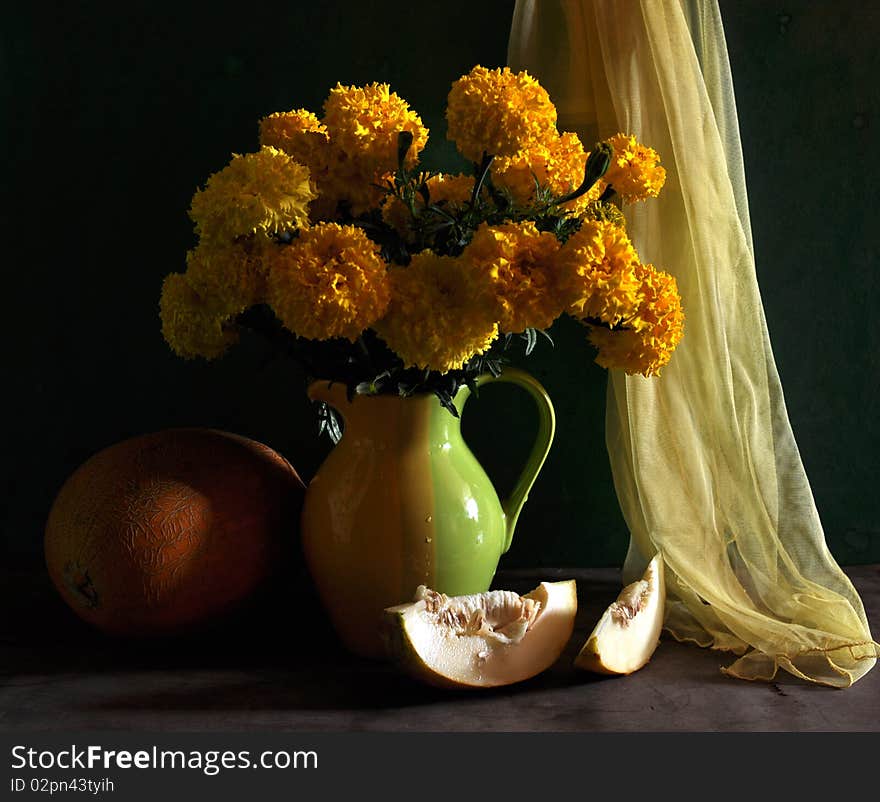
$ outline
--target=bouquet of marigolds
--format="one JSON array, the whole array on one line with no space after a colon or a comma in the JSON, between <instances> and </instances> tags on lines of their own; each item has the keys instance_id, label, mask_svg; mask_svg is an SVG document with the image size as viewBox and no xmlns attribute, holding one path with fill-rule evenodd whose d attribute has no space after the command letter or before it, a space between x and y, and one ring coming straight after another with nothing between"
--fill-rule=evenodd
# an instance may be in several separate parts
<instances>
[{"instance_id":1,"label":"bouquet of marigolds","mask_svg":"<svg viewBox=\"0 0 880 802\"><path fill-rule=\"evenodd\" d=\"M264 336L299 360L311 376L345 383L352 394L433 392L452 413L456 390L486 371L498 375L512 342L523 342L527 354L558 317L566 313L581 322L602 366L650 376L658 374L683 335L683 315L674 277L640 261L626 233L622 205L657 196L666 178L657 153L623 132L587 151L576 134L557 131L555 108L545 90L527 73L478 66L452 84L447 106L448 135L471 168L457 175L425 171L418 164L429 135L417 114L386 84L334 87L323 105L323 119L304 109L272 114L259 121L260 149L236 156L194 195L190 211L199 242L187 255L187 270L165 278L160 303L163 336L180 357L218 358L247 328Z\"/></svg>"}]
</instances>

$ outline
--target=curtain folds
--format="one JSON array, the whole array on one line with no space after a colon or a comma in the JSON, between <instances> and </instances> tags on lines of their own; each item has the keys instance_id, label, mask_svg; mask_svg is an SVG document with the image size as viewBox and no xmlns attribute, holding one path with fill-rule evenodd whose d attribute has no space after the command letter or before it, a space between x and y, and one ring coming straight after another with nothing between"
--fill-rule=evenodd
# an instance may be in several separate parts
<instances>
[{"instance_id":1,"label":"curtain folds","mask_svg":"<svg viewBox=\"0 0 880 802\"><path fill-rule=\"evenodd\" d=\"M663 553L668 581L666 628L674 637L740 656L725 672L744 679L773 679L779 667L806 680L839 687L849 686L874 666L880 647L873 641L859 595L830 554L788 418L771 348L756 276L736 106L721 17L715 0L517 0L507 58L512 69L526 69L541 81L557 104L560 130L576 130L587 147L622 130L659 151L668 177L660 198L627 208L628 231L641 257L676 276L686 316L685 337L661 377L652 380L609 372L606 439L617 494L631 537L623 576L628 581L639 574L656 550Z\"/></svg>"}]
</instances>

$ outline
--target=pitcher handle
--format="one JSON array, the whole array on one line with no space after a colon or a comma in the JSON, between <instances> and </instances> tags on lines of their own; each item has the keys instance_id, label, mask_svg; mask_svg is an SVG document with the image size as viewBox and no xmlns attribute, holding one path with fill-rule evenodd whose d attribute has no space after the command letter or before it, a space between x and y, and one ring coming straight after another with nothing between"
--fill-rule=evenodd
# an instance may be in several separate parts
<instances>
[{"instance_id":1,"label":"pitcher handle","mask_svg":"<svg viewBox=\"0 0 880 802\"><path fill-rule=\"evenodd\" d=\"M536 403L539 419L537 435L525 465L509 496L501 502L506 518L506 526L505 539L502 554L507 552L511 545L517 520L533 485L543 466L552 444L555 432L555 411L547 391L536 379L527 373L514 368L507 368L497 377L489 375L479 377L476 382L477 386L495 382L506 382L517 385L527 391Z\"/></svg>"}]
</instances>

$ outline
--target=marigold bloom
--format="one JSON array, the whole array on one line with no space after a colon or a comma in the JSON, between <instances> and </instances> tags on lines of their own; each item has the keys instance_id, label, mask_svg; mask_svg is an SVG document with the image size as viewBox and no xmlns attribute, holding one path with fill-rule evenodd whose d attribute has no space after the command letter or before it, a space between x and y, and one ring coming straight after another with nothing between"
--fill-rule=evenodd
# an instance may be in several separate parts
<instances>
[{"instance_id":1,"label":"marigold bloom","mask_svg":"<svg viewBox=\"0 0 880 802\"><path fill-rule=\"evenodd\" d=\"M611 184L623 201L628 203L645 199L649 197L657 197L665 182L667 172L660 164L660 158L656 151L639 143L634 136L619 133L609 140L614 152L610 165L603 178L605 184Z\"/></svg>"},{"instance_id":2,"label":"marigold bloom","mask_svg":"<svg viewBox=\"0 0 880 802\"><path fill-rule=\"evenodd\" d=\"M388 84L373 83L363 87L338 85L330 93L324 104L324 121L333 147L361 166L362 173L391 173L398 168L398 134L403 131L409 131L414 137L406 159L407 166L414 165L428 138L428 130L424 127L418 114L411 110L407 102L391 91Z\"/></svg>"},{"instance_id":3,"label":"marigold bloom","mask_svg":"<svg viewBox=\"0 0 880 802\"><path fill-rule=\"evenodd\" d=\"M638 256L624 230L608 222L586 219L579 230L559 249L555 267L561 299L567 312L577 318L595 318L613 326L635 314L639 301L640 283L637 276Z\"/></svg>"},{"instance_id":4,"label":"marigold bloom","mask_svg":"<svg viewBox=\"0 0 880 802\"><path fill-rule=\"evenodd\" d=\"M363 162L351 158L331 144L328 153L327 168L318 183L319 198L314 207L322 211L323 219L336 218L339 203L347 204L351 214L357 216L373 208L379 207L386 196L381 187L391 179L391 172L374 172Z\"/></svg>"},{"instance_id":5,"label":"marigold bloom","mask_svg":"<svg viewBox=\"0 0 880 802\"><path fill-rule=\"evenodd\" d=\"M305 109L292 110L294 111L273 113L259 120L260 145L273 147L283 151L300 163L309 167L314 172L313 168L329 141L329 134L326 126L322 124L315 114Z\"/></svg>"},{"instance_id":6,"label":"marigold bloom","mask_svg":"<svg viewBox=\"0 0 880 802\"><path fill-rule=\"evenodd\" d=\"M386 312L390 299L390 290L386 265L379 255L379 247L359 228L331 223L323 223L303 231L292 244L278 247L266 253L268 302L280 320L289 330L302 337L319 340L346 338L353 341Z\"/></svg>"},{"instance_id":7,"label":"marigold bloom","mask_svg":"<svg viewBox=\"0 0 880 802\"><path fill-rule=\"evenodd\" d=\"M266 290L265 270L261 253L267 239L240 241L230 244L214 244L210 242L202 242L187 254L186 280L200 296L210 298L217 307L235 314L265 300Z\"/></svg>"},{"instance_id":8,"label":"marigold bloom","mask_svg":"<svg viewBox=\"0 0 880 802\"><path fill-rule=\"evenodd\" d=\"M445 174L431 176L426 183L431 204L454 206L460 206L470 201L474 187L474 176L459 174L455 175Z\"/></svg>"},{"instance_id":9,"label":"marigold bloom","mask_svg":"<svg viewBox=\"0 0 880 802\"><path fill-rule=\"evenodd\" d=\"M163 337L172 350L179 356L186 359L198 357L213 359L222 355L239 338L236 329L228 325L229 315L211 304L194 290L183 274L171 273L164 279L160 299L160 313Z\"/></svg>"},{"instance_id":10,"label":"marigold bloom","mask_svg":"<svg viewBox=\"0 0 880 802\"><path fill-rule=\"evenodd\" d=\"M388 314L375 327L378 334L403 361L405 366L444 372L461 368L472 358L488 349L498 334L491 289L485 275L474 271L469 262L460 257L441 256L427 250L414 256L408 267L397 267L390 271L392 299Z\"/></svg>"},{"instance_id":11,"label":"marigold bloom","mask_svg":"<svg viewBox=\"0 0 880 802\"><path fill-rule=\"evenodd\" d=\"M597 363L603 367L623 369L628 375L641 374L647 377L659 375L661 369L670 361L672 353L682 339L684 328L684 313L674 277L649 265L637 265L636 276L640 284L639 304L635 314L621 329L611 330L597 326L589 326L589 339L598 350Z\"/></svg>"},{"instance_id":12,"label":"marigold bloom","mask_svg":"<svg viewBox=\"0 0 880 802\"><path fill-rule=\"evenodd\" d=\"M555 256L559 248L559 242L553 233L538 231L532 221L494 226L484 223L479 226L463 254L477 269L490 277L495 296L500 330L507 333L518 333L528 328L547 329L563 311L555 276Z\"/></svg>"},{"instance_id":13,"label":"marigold bloom","mask_svg":"<svg viewBox=\"0 0 880 802\"><path fill-rule=\"evenodd\" d=\"M308 203L316 197L310 185L308 168L296 162L285 153L273 147L266 146L256 153L241 155L235 154L227 167L209 177L204 189L197 191L192 200L190 215L202 239L218 242L229 242L238 237L258 232L272 233L301 227L308 223Z\"/></svg>"},{"instance_id":14,"label":"marigold bloom","mask_svg":"<svg viewBox=\"0 0 880 802\"><path fill-rule=\"evenodd\" d=\"M588 157L578 136L573 133L564 133L533 145L530 149L521 151L510 157L495 159L492 166L492 178L496 184L509 190L515 201L520 204L525 205L535 200L536 183L549 188L556 197L563 196L577 189L583 181L586 162ZM604 187L600 180L587 192L562 206L575 213L580 213L592 202L598 199Z\"/></svg>"},{"instance_id":15,"label":"marigold bloom","mask_svg":"<svg viewBox=\"0 0 880 802\"><path fill-rule=\"evenodd\" d=\"M510 157L556 135L556 110L545 89L526 72L513 73L508 67L490 70L479 65L453 83L447 101L448 138L455 142L460 152L471 161L479 162L484 152L500 157Z\"/></svg>"},{"instance_id":16,"label":"marigold bloom","mask_svg":"<svg viewBox=\"0 0 880 802\"><path fill-rule=\"evenodd\" d=\"M272 114L260 121L260 143L281 149L309 169L311 185L317 196L310 206L309 219L313 222L336 219L339 200L351 200L346 197L374 180L374 176L342 175L343 169L341 164L348 160L347 156L331 146L328 129L311 111L300 109L295 111ZM366 187L370 201L381 196L373 187ZM368 207L358 201L358 213Z\"/></svg>"}]
</instances>

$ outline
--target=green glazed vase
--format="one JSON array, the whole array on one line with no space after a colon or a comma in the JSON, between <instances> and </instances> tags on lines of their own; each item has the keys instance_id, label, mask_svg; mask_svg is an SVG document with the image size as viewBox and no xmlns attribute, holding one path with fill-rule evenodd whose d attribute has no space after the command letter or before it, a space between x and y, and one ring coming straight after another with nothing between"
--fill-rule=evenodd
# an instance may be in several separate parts
<instances>
[{"instance_id":1,"label":"green glazed vase","mask_svg":"<svg viewBox=\"0 0 880 802\"><path fill-rule=\"evenodd\" d=\"M536 402L539 420L537 436L524 469L508 498L500 500L493 484L461 436L460 420L442 407L433 393L404 398L389 395L357 396L349 402L344 384L319 381L309 386L308 397L328 403L343 417L345 434L321 466L307 489L303 508L301 534L306 561L322 601L340 638L351 651L366 657L382 657L381 622L384 608L411 601L420 584L453 596L488 591L500 558L510 547L517 519L550 449L555 431L554 409L546 391L531 375L509 368L500 377L480 376L477 386L496 381L513 383L525 389ZM470 391L463 386L453 401L462 415Z\"/></svg>"}]
</instances>

